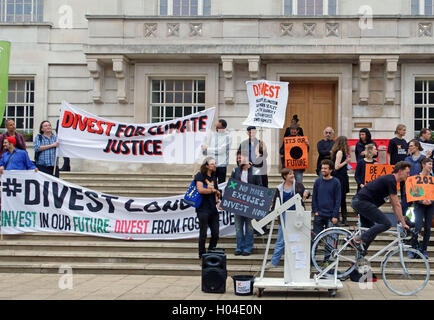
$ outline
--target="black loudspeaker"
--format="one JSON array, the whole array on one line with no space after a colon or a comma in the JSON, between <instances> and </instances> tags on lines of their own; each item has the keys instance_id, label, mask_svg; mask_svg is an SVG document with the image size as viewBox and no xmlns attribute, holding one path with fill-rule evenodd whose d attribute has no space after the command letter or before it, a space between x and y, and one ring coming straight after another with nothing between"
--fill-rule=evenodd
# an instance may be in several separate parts
<instances>
[{"instance_id":1,"label":"black loudspeaker","mask_svg":"<svg viewBox=\"0 0 434 320\"><path fill-rule=\"evenodd\" d=\"M212 253L202 254L202 291L208 293L225 293L226 289L227 272L226 265L226 254L219 252L210 252Z\"/></svg>"}]
</instances>

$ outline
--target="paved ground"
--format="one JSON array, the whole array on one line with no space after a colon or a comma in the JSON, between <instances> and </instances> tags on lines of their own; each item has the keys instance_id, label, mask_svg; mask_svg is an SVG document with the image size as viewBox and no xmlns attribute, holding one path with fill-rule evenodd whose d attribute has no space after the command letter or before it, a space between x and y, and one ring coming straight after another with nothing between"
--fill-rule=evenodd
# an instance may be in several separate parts
<instances>
[{"instance_id":1,"label":"paved ground","mask_svg":"<svg viewBox=\"0 0 434 320\"><path fill-rule=\"evenodd\" d=\"M234 294L233 278L228 277L226 290L226 294L209 294L201 292L201 277L150 276L124 275L78 275L67 276L63 274L22 274L6 273L0 275L0 300L144 300L254 300L258 301L271 299L276 300L325 300L329 299L342 300L394 300L398 299L413 300L434 300L434 281L430 281L425 289L416 296L408 297L397 296L390 292L381 280L373 284L372 289L361 289L358 284L347 280L343 283L345 287L338 291L335 298L329 298L327 291L317 292L290 292L286 291L274 292L266 290L261 298L254 296L239 296Z\"/></svg>"}]
</instances>

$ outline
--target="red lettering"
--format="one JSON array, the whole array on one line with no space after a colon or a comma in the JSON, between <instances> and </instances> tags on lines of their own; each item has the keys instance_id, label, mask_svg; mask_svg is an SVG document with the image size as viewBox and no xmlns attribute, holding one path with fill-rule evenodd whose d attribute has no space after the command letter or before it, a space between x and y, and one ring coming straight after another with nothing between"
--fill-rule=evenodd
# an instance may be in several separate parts
<instances>
[{"instance_id":1,"label":"red lettering","mask_svg":"<svg viewBox=\"0 0 434 320\"><path fill-rule=\"evenodd\" d=\"M63 116L62 123L62 127L67 128L71 127L74 121L74 114L68 111L65 111Z\"/></svg>"}]
</instances>

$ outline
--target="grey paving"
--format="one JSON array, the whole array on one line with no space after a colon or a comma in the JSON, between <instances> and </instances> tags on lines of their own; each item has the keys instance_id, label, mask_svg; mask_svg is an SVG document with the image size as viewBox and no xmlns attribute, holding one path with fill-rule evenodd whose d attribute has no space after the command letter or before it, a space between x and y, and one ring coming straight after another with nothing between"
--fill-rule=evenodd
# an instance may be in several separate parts
<instances>
[{"instance_id":1,"label":"grey paving","mask_svg":"<svg viewBox=\"0 0 434 320\"><path fill-rule=\"evenodd\" d=\"M415 296L407 297L398 296L389 291L381 280L372 284L372 288L360 287L358 283L345 280L343 289L339 290L334 298L330 298L327 291L313 292L296 292L284 290L274 291L266 290L261 298L255 295L247 296L234 295L233 279L228 276L225 294L213 294L201 292L201 277L195 276L181 276L124 275L60 274L34 274L8 273L0 275L0 300L7 300L248 300L252 301L271 300L401 300L434 300L434 281L430 281L424 290Z\"/></svg>"}]
</instances>

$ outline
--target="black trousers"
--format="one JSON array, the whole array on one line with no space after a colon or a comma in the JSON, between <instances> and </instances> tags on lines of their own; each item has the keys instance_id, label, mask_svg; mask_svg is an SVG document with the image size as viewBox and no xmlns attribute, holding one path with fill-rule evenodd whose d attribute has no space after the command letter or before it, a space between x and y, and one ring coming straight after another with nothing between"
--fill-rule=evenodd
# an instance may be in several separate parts
<instances>
[{"instance_id":1,"label":"black trousers","mask_svg":"<svg viewBox=\"0 0 434 320\"><path fill-rule=\"evenodd\" d=\"M223 183L226 181L227 167L218 167L216 168L216 172L217 182L218 184Z\"/></svg>"},{"instance_id":2,"label":"black trousers","mask_svg":"<svg viewBox=\"0 0 434 320\"><path fill-rule=\"evenodd\" d=\"M206 251L205 247L208 227L210 228L211 232L211 238L209 244L208 250L216 248L219 237L219 216L218 212L204 211L197 211L197 216L199 219L199 224L200 228L199 233L199 243L198 241L199 249L199 257L201 257Z\"/></svg>"},{"instance_id":3,"label":"black trousers","mask_svg":"<svg viewBox=\"0 0 434 320\"><path fill-rule=\"evenodd\" d=\"M37 165L38 170L47 174L52 175L53 175L54 167L55 166L47 166ZM59 168L60 167L56 166L56 170L54 176L58 178L59 178Z\"/></svg>"}]
</instances>

